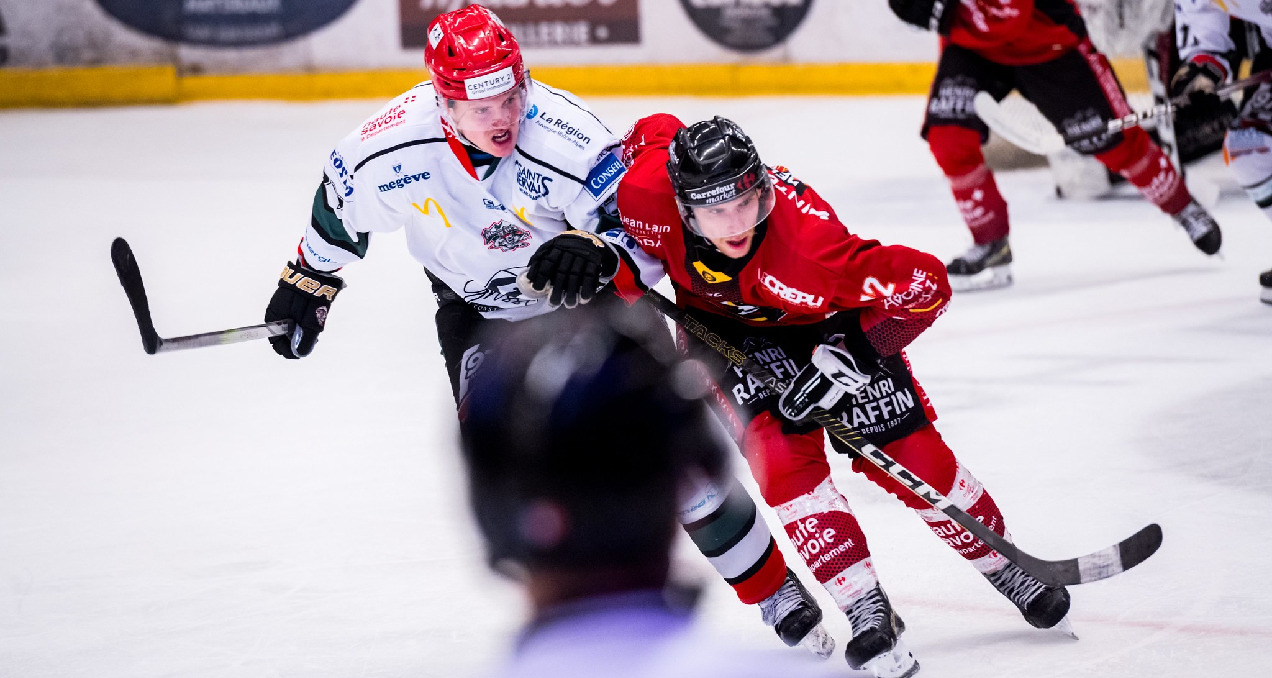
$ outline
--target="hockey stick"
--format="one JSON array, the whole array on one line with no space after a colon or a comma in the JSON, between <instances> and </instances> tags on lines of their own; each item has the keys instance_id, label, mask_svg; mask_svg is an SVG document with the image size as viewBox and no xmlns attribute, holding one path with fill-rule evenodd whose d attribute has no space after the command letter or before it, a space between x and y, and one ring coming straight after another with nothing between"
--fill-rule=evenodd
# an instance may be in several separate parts
<instances>
[{"instance_id":1,"label":"hockey stick","mask_svg":"<svg viewBox=\"0 0 1272 678\"><path fill-rule=\"evenodd\" d=\"M132 308L141 336L144 351L151 355L159 352L181 350L234 343L289 334L295 325L290 320L278 321L257 325L185 336L169 338L160 337L154 327L139 267L130 247L123 238L116 238L111 245L111 258L121 284Z\"/></svg>"},{"instance_id":2,"label":"hockey stick","mask_svg":"<svg viewBox=\"0 0 1272 678\"><path fill-rule=\"evenodd\" d=\"M973 105L976 113L989 128L1008 141L1026 151L1039 155L1055 153L1075 143L1122 131L1130 128L1143 126L1173 116L1178 102L1169 102L1156 105L1146 110L1106 121L1104 126L1094 130L1075 133L1060 133L1045 119L1032 125L1023 124L1004 111L1002 105L987 92L981 91L974 96ZM1221 98L1226 98L1249 86L1272 81L1272 71L1264 71L1217 89L1215 94Z\"/></svg>"},{"instance_id":3,"label":"hockey stick","mask_svg":"<svg viewBox=\"0 0 1272 678\"><path fill-rule=\"evenodd\" d=\"M1155 553L1163 542L1160 525L1151 524L1116 544L1084 556L1056 561L1043 560L1022 551L1006 539L992 531L923 481L828 411L818 408L813 413L814 420L855 452L909 489L924 502L939 510L1008 559L1045 584L1055 586L1065 586L1086 583L1111 577L1139 564ZM784 393L789 387L768 369L710 330L686 311L656 291L649 289L644 296L655 308L750 375L758 379L776 393Z\"/></svg>"}]
</instances>

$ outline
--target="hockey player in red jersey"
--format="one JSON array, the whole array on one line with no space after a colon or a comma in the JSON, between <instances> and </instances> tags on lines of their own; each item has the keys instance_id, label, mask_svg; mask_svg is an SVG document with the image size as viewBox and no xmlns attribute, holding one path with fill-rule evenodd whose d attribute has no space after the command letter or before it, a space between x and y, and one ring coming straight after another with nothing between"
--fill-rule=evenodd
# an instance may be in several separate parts
<instances>
[{"instance_id":1,"label":"hockey player in red jersey","mask_svg":"<svg viewBox=\"0 0 1272 678\"><path fill-rule=\"evenodd\" d=\"M1000 101L1015 88L1061 132L1086 132L1131 112L1120 84L1104 55L1093 46L1075 3L1068 0L888 0L893 11L901 20L941 34L941 53L928 101L922 131L936 160L949 181L956 204L973 236L973 247L947 264L950 280L956 290L1002 287L1011 283L1008 209L980 150L989 131L973 110L973 96L984 90ZM1214 254L1221 246L1221 231L1211 216L1193 199L1173 164L1141 128L1135 128L1073 144L1073 151L1093 156L1138 188L1143 195L1184 228L1196 247L1206 254Z\"/></svg>"},{"instance_id":2,"label":"hockey player in red jersey","mask_svg":"<svg viewBox=\"0 0 1272 678\"><path fill-rule=\"evenodd\" d=\"M468 385L488 355L500 351L499 332L516 323L531 323L554 311L551 305L519 294L515 282L539 244L570 232L569 241L584 248L606 247L598 234L620 227L613 201L624 167L614 153L620 141L579 99L530 77L514 34L486 7L472 5L439 15L429 26L425 59L433 79L406 91L345 137L329 155L296 261L288 263L267 306L264 320L292 320L295 332L270 341L276 353L294 360L310 355L343 282L337 271L364 258L373 233L404 231L409 252L425 269L437 300L437 336L460 418L466 411ZM688 490L680 517L687 532L743 602L760 606L762 618L788 645L803 641L819 654L831 653L830 637L821 628L822 611L793 576L755 504L741 485L719 486L706 482ZM651 309L633 309L633 314L643 311L650 322L662 323ZM562 136L566 127L578 136Z\"/></svg>"},{"instance_id":3,"label":"hockey player in red jersey","mask_svg":"<svg viewBox=\"0 0 1272 678\"><path fill-rule=\"evenodd\" d=\"M659 114L638 121L625 138L623 151L628 170L619 187L618 204L625 231L663 265L675 288L678 305L691 309L697 322L793 384L781 398L689 333L680 332L682 347L706 366L718 413L745 455L767 504L773 506L804 561L850 620L854 635L844 650L850 666L882 676L911 676L919 666L900 638L904 628L878 581L864 535L850 507L831 480L823 430L807 418L815 407L826 408L997 533L1008 535L1001 514L985 489L954 456L932 424L936 414L912 374L902 350L944 312L951 293L943 265L932 256L903 246L888 246L852 235L826 202L784 168L763 166L750 139L733 123L720 117L685 127L674 116ZM915 509L932 530L984 574L1038 628L1060 625L1070 605L1067 590L1043 585L863 459L854 459L853 467ZM564 284L568 272L532 261L529 275L539 289Z\"/></svg>"}]
</instances>

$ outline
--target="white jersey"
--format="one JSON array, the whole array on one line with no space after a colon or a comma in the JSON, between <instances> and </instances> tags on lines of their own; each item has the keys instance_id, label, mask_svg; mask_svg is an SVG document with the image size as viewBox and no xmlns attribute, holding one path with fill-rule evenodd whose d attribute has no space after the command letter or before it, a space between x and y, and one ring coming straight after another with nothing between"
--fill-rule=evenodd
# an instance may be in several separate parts
<instances>
[{"instance_id":1,"label":"white jersey","mask_svg":"<svg viewBox=\"0 0 1272 678\"><path fill-rule=\"evenodd\" d=\"M1175 0L1176 40L1181 60L1186 61L1197 54L1207 54L1219 60L1231 75L1232 69L1223 54L1234 49L1235 45L1229 35L1229 18L1234 17L1260 27L1264 40L1272 45L1272 16L1260 7L1267 5L1267 0L1224 0L1220 3L1213 0Z\"/></svg>"},{"instance_id":2,"label":"white jersey","mask_svg":"<svg viewBox=\"0 0 1272 678\"><path fill-rule=\"evenodd\" d=\"M499 160L488 174L474 167L462 145L444 129L432 85L427 81L389 102L339 143L327 158L323 185L315 199L314 212L300 249L307 263L317 270L332 271L364 256L370 234L404 229L409 251L425 268L486 317L520 320L549 311L547 304L522 295L514 282L540 244L570 227L596 233L602 211L614 214L614 195L625 168L615 153L620 141L581 102L568 93L529 80L526 113L513 154ZM661 266L645 265L646 276L661 275ZM617 240L629 253L639 248Z\"/></svg>"}]
</instances>

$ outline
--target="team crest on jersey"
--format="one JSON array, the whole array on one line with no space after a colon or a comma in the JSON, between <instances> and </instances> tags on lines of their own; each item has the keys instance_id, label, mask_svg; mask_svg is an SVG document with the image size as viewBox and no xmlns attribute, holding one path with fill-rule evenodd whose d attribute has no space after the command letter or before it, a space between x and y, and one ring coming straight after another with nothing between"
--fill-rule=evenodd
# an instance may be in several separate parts
<instances>
[{"instance_id":1,"label":"team crest on jersey","mask_svg":"<svg viewBox=\"0 0 1272 678\"><path fill-rule=\"evenodd\" d=\"M714 284L731 281L732 277L722 273L714 271L709 268L700 261L693 261L693 267L698 273L707 283Z\"/></svg>"},{"instance_id":2,"label":"team crest on jersey","mask_svg":"<svg viewBox=\"0 0 1272 678\"><path fill-rule=\"evenodd\" d=\"M549 185L553 179L527 168L518 161L515 161L517 184L522 193L533 200L541 199L549 194Z\"/></svg>"},{"instance_id":3,"label":"team crest on jersey","mask_svg":"<svg viewBox=\"0 0 1272 678\"><path fill-rule=\"evenodd\" d=\"M530 232L510 222L501 219L482 230L482 237L488 249L498 249L505 252L510 252L528 246L531 238Z\"/></svg>"}]
</instances>

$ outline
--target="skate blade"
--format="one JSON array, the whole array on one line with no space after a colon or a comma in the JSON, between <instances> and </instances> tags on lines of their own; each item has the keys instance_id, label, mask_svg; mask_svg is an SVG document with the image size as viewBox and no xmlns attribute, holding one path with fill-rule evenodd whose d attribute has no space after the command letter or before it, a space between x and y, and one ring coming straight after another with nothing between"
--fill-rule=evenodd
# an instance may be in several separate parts
<instances>
[{"instance_id":1,"label":"skate blade","mask_svg":"<svg viewBox=\"0 0 1272 678\"><path fill-rule=\"evenodd\" d=\"M971 276L949 275L950 288L955 292L963 292L978 291L1002 288L1011 285L1013 281L1009 263L1001 266L989 267Z\"/></svg>"},{"instance_id":2,"label":"skate blade","mask_svg":"<svg viewBox=\"0 0 1272 678\"><path fill-rule=\"evenodd\" d=\"M1272 304L1272 288L1262 288L1261 290L1260 299L1263 303L1268 304Z\"/></svg>"},{"instance_id":3,"label":"skate blade","mask_svg":"<svg viewBox=\"0 0 1272 678\"><path fill-rule=\"evenodd\" d=\"M917 661L902 640L898 638L892 650L882 654L868 661L862 666L862 670L866 671L876 678L909 678L917 673L920 667Z\"/></svg>"},{"instance_id":4,"label":"skate blade","mask_svg":"<svg viewBox=\"0 0 1272 678\"><path fill-rule=\"evenodd\" d=\"M818 624L800 641L799 645L803 647L821 659L827 659L833 654L835 647L835 639L823 628L822 624Z\"/></svg>"},{"instance_id":5,"label":"skate blade","mask_svg":"<svg viewBox=\"0 0 1272 678\"><path fill-rule=\"evenodd\" d=\"M1074 640L1079 640L1067 615L1054 626L1050 629L1062 634Z\"/></svg>"}]
</instances>

